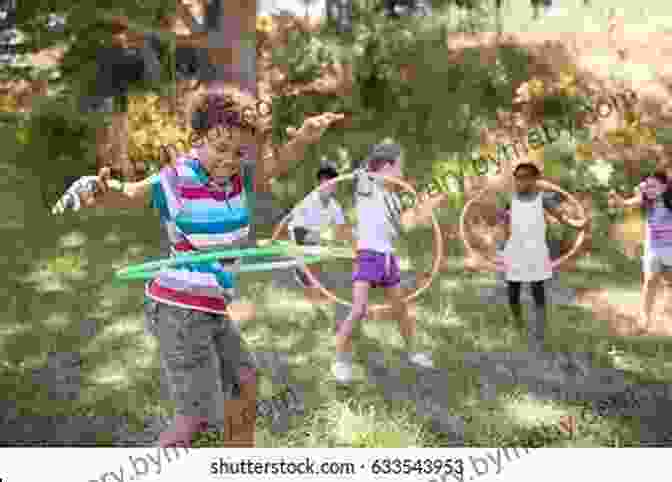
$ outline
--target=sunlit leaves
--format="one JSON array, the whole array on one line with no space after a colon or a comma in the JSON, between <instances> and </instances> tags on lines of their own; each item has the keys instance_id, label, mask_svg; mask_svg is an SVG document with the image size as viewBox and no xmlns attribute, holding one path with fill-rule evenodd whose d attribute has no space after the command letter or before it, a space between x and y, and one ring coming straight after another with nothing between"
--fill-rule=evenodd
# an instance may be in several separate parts
<instances>
[{"instance_id":1,"label":"sunlit leaves","mask_svg":"<svg viewBox=\"0 0 672 482\"><path fill-rule=\"evenodd\" d=\"M168 111L165 106L161 104L161 99L155 95L148 95L144 96L133 96L129 98L129 141L128 148L129 158L136 163L147 163L157 166L162 162L167 162L167 152L161 149L161 146L174 146L177 150L182 152L189 147L189 141L192 132L190 127L181 127L176 116Z\"/></svg>"},{"instance_id":2,"label":"sunlit leaves","mask_svg":"<svg viewBox=\"0 0 672 482\"><path fill-rule=\"evenodd\" d=\"M595 177L598 183L603 186L608 186L613 172L614 172L614 168L612 164L602 159L598 159L591 164L588 169Z\"/></svg>"}]
</instances>

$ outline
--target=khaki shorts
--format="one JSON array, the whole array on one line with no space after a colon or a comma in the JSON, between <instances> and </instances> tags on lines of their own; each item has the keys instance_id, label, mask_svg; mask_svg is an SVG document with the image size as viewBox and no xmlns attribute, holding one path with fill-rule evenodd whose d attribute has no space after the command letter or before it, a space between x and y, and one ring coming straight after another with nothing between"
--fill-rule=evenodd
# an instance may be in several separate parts
<instances>
[{"instance_id":1,"label":"khaki shorts","mask_svg":"<svg viewBox=\"0 0 672 482\"><path fill-rule=\"evenodd\" d=\"M176 415L193 416L213 418L222 410L223 401L237 396L240 384L239 373L241 368L256 369L252 357L245 349L238 326L226 316L176 307L154 301L148 298L145 305L147 328L159 341L161 364L171 390L171 397L176 406Z\"/></svg>"}]
</instances>

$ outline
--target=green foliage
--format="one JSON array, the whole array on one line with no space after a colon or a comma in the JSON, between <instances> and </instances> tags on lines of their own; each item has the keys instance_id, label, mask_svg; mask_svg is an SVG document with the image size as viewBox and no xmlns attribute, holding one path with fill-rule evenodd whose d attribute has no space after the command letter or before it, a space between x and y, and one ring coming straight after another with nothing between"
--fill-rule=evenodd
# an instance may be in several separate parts
<instances>
[{"instance_id":1,"label":"green foliage","mask_svg":"<svg viewBox=\"0 0 672 482\"><path fill-rule=\"evenodd\" d=\"M21 79L32 80L46 72L51 81L52 87L65 88L69 91L76 93L95 82L95 61L97 48L110 43L110 29L104 18L114 15L124 15L130 19L135 30L149 32L158 30L161 18L175 10L174 3L157 0L138 2L130 0L95 2L76 1L68 2L57 0L46 3L35 0L23 2L18 10L17 27L25 37L19 50L23 53L36 53L52 47L66 48L66 52L60 64L54 68L45 69L35 65L28 64L0 69L0 80ZM170 35L163 35L167 45L162 46L161 59L166 74L165 82L172 83L170 50L168 46ZM47 20L50 13L66 17L66 24L63 32L50 31L47 27Z\"/></svg>"},{"instance_id":2,"label":"green foliage","mask_svg":"<svg viewBox=\"0 0 672 482\"><path fill-rule=\"evenodd\" d=\"M23 126L22 135L25 140L15 159L7 159L18 167L31 173L38 178L43 186L43 196L53 201L61 189L64 177L70 175L83 175L89 172L95 172L96 164L95 154L96 142L96 129L103 125L103 117L93 115L85 116L80 113L77 107L69 98L63 97L44 98L34 106L31 114Z\"/></svg>"},{"instance_id":3,"label":"green foliage","mask_svg":"<svg viewBox=\"0 0 672 482\"><path fill-rule=\"evenodd\" d=\"M483 65L480 48L462 49L459 63L450 63L445 41L447 23L438 20L404 18L391 20L355 2L355 20L352 35L335 36L327 27L317 34L326 51L335 52L328 61L340 59L353 65L355 92L349 99L340 99L319 95L278 98L274 106L274 143L279 144L286 140L285 127L300 125L306 116L326 111L349 112L353 115L352 127L333 136L327 135L320 144L316 155L343 145L348 149L348 159L362 159L371 144L388 137L400 142L406 150L405 174L417 180L420 186L431 186L434 180L453 176L462 185L463 176L484 174L482 167L471 159L477 158L481 130L493 127L497 110L509 111L512 107L513 87L529 79L530 54L515 45L504 44L499 47L494 65ZM616 165L607 187L596 173L593 162L576 162L575 155L577 142L586 142L588 131L578 131L573 126L561 125L560 131L572 130L571 135L563 134L560 140L547 147L545 164L549 175L564 175L563 186L570 191L594 191L598 197L605 197L609 186L632 184L633 180L622 179L622 166ZM580 96L569 97L557 95L544 98L544 122L561 124L583 112L588 99ZM303 51L302 65L310 64L313 77L321 60L316 52ZM404 67L412 66L412 82L402 79ZM485 16L485 12L476 8L473 15Z\"/></svg>"},{"instance_id":4,"label":"green foliage","mask_svg":"<svg viewBox=\"0 0 672 482\"><path fill-rule=\"evenodd\" d=\"M280 146L289 140L286 131L286 127L299 127L303 122L305 118L316 113L331 111L334 112L343 112L349 110L348 99L337 96L315 95L281 95L273 98L272 111L273 121L273 143Z\"/></svg>"},{"instance_id":5,"label":"green foliage","mask_svg":"<svg viewBox=\"0 0 672 482\"><path fill-rule=\"evenodd\" d=\"M114 15L124 15L130 19L136 30L149 32L158 28L161 17L171 12L170 2L155 0L139 2L129 0L93 2L56 0L48 2L25 0L18 10L17 29L25 36L19 49L21 54L36 54L48 48L59 47L66 51L60 63L54 67L44 68L25 62L17 66L0 68L0 80L14 80L21 79L32 81L42 77L48 79L51 96L45 99L35 99L29 116L17 116L12 113L3 116L3 122L15 128L18 152L10 156L9 162L39 178L46 198L53 199L57 192L62 190L64 176L95 171L96 130L103 125L104 115L81 115L76 100L82 94L91 91L96 82L96 56L98 47L111 44L110 29L103 17ZM47 27L49 13L66 17L64 32L51 32ZM173 72L170 41L166 41L161 48L161 61L165 72ZM166 89L172 87L172 75L164 75ZM156 86L138 86L142 91Z\"/></svg>"},{"instance_id":6,"label":"green foliage","mask_svg":"<svg viewBox=\"0 0 672 482\"><path fill-rule=\"evenodd\" d=\"M173 146L181 153L191 148L192 131L191 127L183 128L179 125L176 115L168 111L165 106L161 106L161 99L155 95L130 96L128 113L129 123L128 156L133 163L145 163L147 168L151 171L158 171L167 160L167 149Z\"/></svg>"},{"instance_id":7,"label":"green foliage","mask_svg":"<svg viewBox=\"0 0 672 482\"><path fill-rule=\"evenodd\" d=\"M333 55L325 43L321 39L310 34L299 31L289 31L288 46L274 50L272 59L274 64L288 66L288 82L307 83L317 79L322 71L322 65L333 61Z\"/></svg>"},{"instance_id":8,"label":"green foliage","mask_svg":"<svg viewBox=\"0 0 672 482\"><path fill-rule=\"evenodd\" d=\"M575 96L570 96L558 94L546 95L542 100L543 111L545 119L551 120L556 119L562 121L569 119L574 119L586 111L585 106L591 107L591 101L588 97L579 95Z\"/></svg>"},{"instance_id":9,"label":"green foliage","mask_svg":"<svg viewBox=\"0 0 672 482\"><path fill-rule=\"evenodd\" d=\"M495 70L495 75L499 85L509 86L513 85L517 85L530 78L529 67L531 59L531 55L524 49L518 46L513 44L509 45L503 45L499 47L497 66Z\"/></svg>"},{"instance_id":10,"label":"green foliage","mask_svg":"<svg viewBox=\"0 0 672 482\"><path fill-rule=\"evenodd\" d=\"M277 146L287 141L285 127L300 125L306 116L327 111L352 113L352 127L325 137L318 147L321 154L345 145L350 160L364 158L371 144L386 138L392 138L401 143L406 151L405 174L418 180L420 185L430 185L438 172L434 167L454 158L453 166L439 168L442 173L454 172L460 181L466 175L479 174L472 158L480 143L480 131L492 126L498 109L511 110L513 87L528 78L529 54L516 46L502 45L495 65L483 65L479 48L465 49L463 60L451 64L445 40L448 27L444 20L407 18L389 19L355 2L353 35L334 35L328 25L316 34L322 49L331 53L328 61L342 61L353 66L355 89L351 97L344 99L323 95L275 98L273 113L273 141ZM298 78L306 72L310 72L305 80L313 80L324 57L320 57L320 49L306 49L307 39L296 34L293 46L278 54L275 60L289 59L291 78ZM404 69L412 65L412 82L402 79ZM486 14L477 8L472 15L478 17ZM293 55L288 52L291 48L301 51Z\"/></svg>"}]
</instances>

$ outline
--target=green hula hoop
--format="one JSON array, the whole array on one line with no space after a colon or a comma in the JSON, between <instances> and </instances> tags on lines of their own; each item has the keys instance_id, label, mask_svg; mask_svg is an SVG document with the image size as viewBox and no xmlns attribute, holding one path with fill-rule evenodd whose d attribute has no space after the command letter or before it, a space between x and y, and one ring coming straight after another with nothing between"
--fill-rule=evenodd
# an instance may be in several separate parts
<instances>
[{"instance_id":1,"label":"green hula hoop","mask_svg":"<svg viewBox=\"0 0 672 482\"><path fill-rule=\"evenodd\" d=\"M178 254L173 257L157 261L148 262L126 267L116 272L116 275L124 277L132 274L159 270L165 268L216 261L221 259L266 256L276 256L285 254L287 250L286 242L279 242L264 248L250 248L231 250L221 250L197 254L193 253L185 254Z\"/></svg>"},{"instance_id":2,"label":"green hula hoop","mask_svg":"<svg viewBox=\"0 0 672 482\"><path fill-rule=\"evenodd\" d=\"M258 248L249 248L233 250L222 250L196 254L192 253L176 256L157 261L148 262L126 267L116 271L115 277L120 280L144 280L153 278L164 269L193 264L210 262L222 259L277 256L286 257L298 257L292 261L279 261L263 263L250 263L230 268L234 272L254 272L281 269L299 264L310 264L318 262L326 257L353 259L353 251L348 248L343 248L312 246L300 246L288 241L276 240L264 247Z\"/></svg>"},{"instance_id":3,"label":"green hula hoop","mask_svg":"<svg viewBox=\"0 0 672 482\"><path fill-rule=\"evenodd\" d=\"M309 264L319 262L322 258L318 256L310 256L303 258L300 262L296 259L291 260L256 263L243 264L239 267L228 269L224 268L225 271L238 272L255 272L266 271L276 269L286 269L296 266L300 263ZM116 279L120 281L147 280L155 278L162 270L158 269L150 271L136 271L131 273L117 274Z\"/></svg>"}]
</instances>

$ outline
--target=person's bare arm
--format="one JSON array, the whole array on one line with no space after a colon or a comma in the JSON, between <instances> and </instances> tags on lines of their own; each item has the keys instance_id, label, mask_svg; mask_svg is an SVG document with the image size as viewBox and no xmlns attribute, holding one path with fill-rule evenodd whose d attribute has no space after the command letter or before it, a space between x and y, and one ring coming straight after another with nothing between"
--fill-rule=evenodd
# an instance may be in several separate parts
<instances>
[{"instance_id":1,"label":"person's bare arm","mask_svg":"<svg viewBox=\"0 0 672 482\"><path fill-rule=\"evenodd\" d=\"M616 193L612 190L609 194L609 206L613 208L617 208L621 209L625 208L640 207L642 206L644 202L642 192L637 188L634 196L628 199L624 199L621 195Z\"/></svg>"},{"instance_id":2,"label":"person's bare arm","mask_svg":"<svg viewBox=\"0 0 672 482\"><path fill-rule=\"evenodd\" d=\"M425 223L431 220L432 213L438 206L442 202L446 199L448 193L442 193L427 198L414 207L408 209L401 214L401 223L404 230L409 231L415 228L417 225Z\"/></svg>"},{"instance_id":3,"label":"person's bare arm","mask_svg":"<svg viewBox=\"0 0 672 482\"><path fill-rule=\"evenodd\" d=\"M546 208L546 212L547 211L556 219L564 224L571 226L575 228L580 229L584 227L586 223L586 219L573 219L568 217L565 212L556 207L553 208Z\"/></svg>"},{"instance_id":4,"label":"person's bare arm","mask_svg":"<svg viewBox=\"0 0 672 482\"><path fill-rule=\"evenodd\" d=\"M296 137L272 153L265 156L265 160L274 157L276 158L272 164L267 162L263 165L272 165L270 169L265 170L262 174L265 182L284 173L287 169L287 166L292 164L304 158L308 144L300 138Z\"/></svg>"},{"instance_id":5,"label":"person's bare arm","mask_svg":"<svg viewBox=\"0 0 672 482\"><path fill-rule=\"evenodd\" d=\"M343 119L345 115L328 112L324 114L312 117L305 120L301 128L297 130L291 127L287 128L287 132L291 139L288 143L278 148L273 149L273 153L265 156L263 164L265 168L263 171L258 173L263 177L262 183L288 171L288 166L292 165L304 158L308 146L319 141L323 134L333 123Z\"/></svg>"},{"instance_id":6,"label":"person's bare arm","mask_svg":"<svg viewBox=\"0 0 672 482\"><path fill-rule=\"evenodd\" d=\"M80 196L85 206L91 207L95 206L124 209L124 208L147 207L151 198L151 192L152 188L151 177L138 182L122 183L111 178L111 171L109 168L102 168L96 180L97 189L95 193L82 193Z\"/></svg>"},{"instance_id":7,"label":"person's bare arm","mask_svg":"<svg viewBox=\"0 0 672 482\"><path fill-rule=\"evenodd\" d=\"M150 178L138 182L130 183L124 183L122 192L108 192L109 201L106 200L106 205L116 205L122 208L129 207L147 207L150 201L152 186Z\"/></svg>"}]
</instances>

